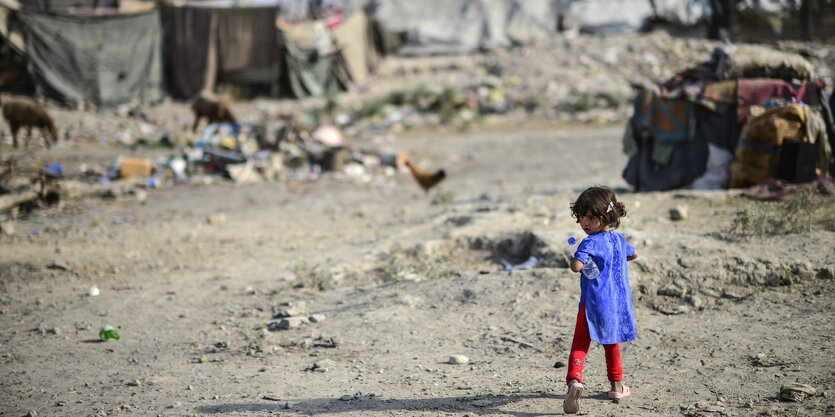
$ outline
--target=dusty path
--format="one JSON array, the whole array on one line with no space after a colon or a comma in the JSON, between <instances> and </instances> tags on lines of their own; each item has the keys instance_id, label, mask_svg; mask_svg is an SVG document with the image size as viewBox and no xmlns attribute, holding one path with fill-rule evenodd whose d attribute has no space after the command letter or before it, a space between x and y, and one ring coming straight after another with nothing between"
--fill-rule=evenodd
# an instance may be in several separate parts
<instances>
[{"instance_id":1,"label":"dusty path","mask_svg":"<svg viewBox=\"0 0 835 417\"><path fill-rule=\"evenodd\" d=\"M248 415L384 416L388 415L527 416L560 415L565 368L553 369L555 361L566 362L579 295L578 279L551 256L545 266L527 271L501 272L499 257L518 263L531 254L560 253L565 237L582 233L568 214L568 203L588 184L626 187L619 175L626 161L620 150L620 127L429 134L397 137L388 147L410 151L424 168L445 167L449 178L428 197L403 173L362 183L333 179L236 187L220 185L153 190L144 206L129 198L108 202L84 199L62 214L45 214L17 222L17 234L0 237L0 415ZM618 405L608 402L602 349L594 344L588 360L581 414L618 416L831 415L834 411L833 284L835 233L826 230L733 243L720 239L736 207L725 193L620 193L630 213L621 229L642 256L629 267L639 339L623 347L626 381L635 395ZM325 320L289 330L266 330L281 303L305 301L307 313L325 314ZM797 403L778 400L781 385L794 382L815 386L817 395ZM687 202L691 218L680 223L667 220L668 209ZM122 340L98 343L99 326L116 326ZM472 361L464 366L446 363L451 354L463 354ZM207 225L206 216L225 212L226 223ZM102 290L97 298L85 295L94 283ZM447 203L431 204L442 194Z\"/></svg>"}]
</instances>

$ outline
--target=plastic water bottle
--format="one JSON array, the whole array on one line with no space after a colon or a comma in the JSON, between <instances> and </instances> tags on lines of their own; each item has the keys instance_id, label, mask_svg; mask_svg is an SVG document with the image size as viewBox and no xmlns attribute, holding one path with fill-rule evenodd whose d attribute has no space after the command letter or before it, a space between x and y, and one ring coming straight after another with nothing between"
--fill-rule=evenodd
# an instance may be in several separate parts
<instances>
[{"instance_id":1,"label":"plastic water bottle","mask_svg":"<svg viewBox=\"0 0 835 417\"><path fill-rule=\"evenodd\" d=\"M101 341L105 342L109 340L118 340L121 338L111 325L106 325L101 327L99 336Z\"/></svg>"},{"instance_id":2,"label":"plastic water bottle","mask_svg":"<svg viewBox=\"0 0 835 417\"><path fill-rule=\"evenodd\" d=\"M579 244L574 237L570 237L568 240L568 244L570 245L570 252L572 256L576 253L576 250L579 245Z\"/></svg>"},{"instance_id":3,"label":"plastic water bottle","mask_svg":"<svg viewBox=\"0 0 835 417\"><path fill-rule=\"evenodd\" d=\"M590 258L588 262L583 265L582 272L587 279L593 280L597 278L599 274L599 270L594 260Z\"/></svg>"},{"instance_id":4,"label":"plastic water bottle","mask_svg":"<svg viewBox=\"0 0 835 417\"><path fill-rule=\"evenodd\" d=\"M597 278L599 274L599 270L596 264L593 259L589 259L589 261L584 264L581 270L582 274L588 279L592 280ZM576 252L577 248L579 244L573 236L568 239L568 243L571 247L571 251L572 257Z\"/></svg>"}]
</instances>

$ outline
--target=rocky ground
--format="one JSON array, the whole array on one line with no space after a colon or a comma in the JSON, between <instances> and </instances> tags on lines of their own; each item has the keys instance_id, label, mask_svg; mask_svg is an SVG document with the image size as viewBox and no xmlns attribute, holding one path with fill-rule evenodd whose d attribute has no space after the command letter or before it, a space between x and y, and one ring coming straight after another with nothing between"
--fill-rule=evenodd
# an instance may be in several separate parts
<instances>
[{"instance_id":1,"label":"rocky ground","mask_svg":"<svg viewBox=\"0 0 835 417\"><path fill-rule=\"evenodd\" d=\"M629 212L620 229L641 255L629 269L638 339L622 346L625 378L634 395L618 404L609 402L602 349L594 343L587 361L581 414L631 416L825 416L835 412L832 339L835 284L835 204L825 199L806 217L795 215L807 207L753 202L728 191L632 193L620 176L627 159L619 150L623 124L579 125L546 117L534 122L510 116L461 129L420 129L350 136L350 145L407 150L424 169L445 168L448 179L425 194L404 170L366 176L291 177L243 186L224 181L146 189L119 182L110 186L140 189L145 194L112 193L65 200L61 205L3 222L0 237L0 415L110 415L533 416L562 414L565 368L579 296L579 278L565 267L566 238L583 236L567 206L588 185L614 186ZM34 155L37 165L62 162L69 173L83 164L106 164L123 154L165 158L170 149L131 148L118 139L66 141L62 147ZM463 63L531 54L520 49L474 58L393 59L368 91L343 97L345 103L398 86L402 68L448 68L412 72L421 77L466 77ZM112 137L139 124L132 116L54 110L60 125L96 138ZM740 217L770 211L809 225L800 232L739 236ZM684 45L682 55L708 57L707 42L652 36L623 39L583 38L587 51L601 51L599 44ZM184 103L170 102L146 109L153 127L184 130L192 120ZM260 118L264 108L291 108L293 101L234 103L242 118ZM515 59L507 58L508 67L532 72L518 75L537 89L561 73L510 65ZM502 261L517 265L533 256L539 261L533 269L507 271ZM110 324L121 338L101 343L99 327ZM671 221L670 209L687 206L686 219Z\"/></svg>"}]
</instances>

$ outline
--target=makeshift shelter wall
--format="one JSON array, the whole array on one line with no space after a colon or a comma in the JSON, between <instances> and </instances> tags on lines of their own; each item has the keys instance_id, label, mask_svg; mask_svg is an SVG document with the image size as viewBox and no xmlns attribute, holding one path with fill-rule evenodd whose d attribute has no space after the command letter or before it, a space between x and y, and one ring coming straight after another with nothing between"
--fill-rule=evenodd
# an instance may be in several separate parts
<instances>
[{"instance_id":1,"label":"makeshift shelter wall","mask_svg":"<svg viewBox=\"0 0 835 417\"><path fill-rule=\"evenodd\" d=\"M743 0L736 4L730 27L735 42L761 42L771 40L806 39L830 39L835 37L835 0L773 0L769 2Z\"/></svg>"},{"instance_id":2,"label":"makeshift shelter wall","mask_svg":"<svg viewBox=\"0 0 835 417\"><path fill-rule=\"evenodd\" d=\"M172 94L180 98L191 98L203 91L212 91L218 82L276 85L280 70L281 48L275 23L278 13L278 7L251 7L227 8L178 6L163 6L163 17L166 39L169 86Z\"/></svg>"},{"instance_id":3,"label":"makeshift shelter wall","mask_svg":"<svg viewBox=\"0 0 835 417\"><path fill-rule=\"evenodd\" d=\"M21 23L25 41L25 53L38 93L54 99L67 105L76 106L87 101L101 107L111 107L134 100L147 101L161 100L163 96L162 37L159 11L154 9L143 13L100 16L84 16L46 13L22 10L14 14Z\"/></svg>"},{"instance_id":4,"label":"makeshift shelter wall","mask_svg":"<svg viewBox=\"0 0 835 417\"><path fill-rule=\"evenodd\" d=\"M460 53L506 46L552 35L556 30L558 8L553 0L424 0L420 1L402 0L381 0L374 16L391 30L404 34L405 42L400 54Z\"/></svg>"},{"instance_id":5,"label":"makeshift shelter wall","mask_svg":"<svg viewBox=\"0 0 835 417\"><path fill-rule=\"evenodd\" d=\"M289 93L296 97L314 96L323 97L331 91L345 90L351 84L351 78L349 69L339 50L332 33L322 21L312 21L282 27L282 37L285 55L285 70L282 74L283 84L289 85Z\"/></svg>"},{"instance_id":6,"label":"makeshift shelter wall","mask_svg":"<svg viewBox=\"0 0 835 417\"><path fill-rule=\"evenodd\" d=\"M377 61L376 53L373 47L371 38L369 22L366 14L362 12L358 12L353 14L341 24L333 29L333 34L347 66L354 83L359 84L365 83Z\"/></svg>"}]
</instances>

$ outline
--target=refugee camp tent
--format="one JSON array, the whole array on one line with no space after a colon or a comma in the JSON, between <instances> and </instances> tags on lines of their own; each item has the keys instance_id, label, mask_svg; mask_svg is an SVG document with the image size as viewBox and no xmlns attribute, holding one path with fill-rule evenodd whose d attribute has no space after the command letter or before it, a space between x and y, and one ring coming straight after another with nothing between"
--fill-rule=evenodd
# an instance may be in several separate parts
<instances>
[{"instance_id":1,"label":"refugee camp tent","mask_svg":"<svg viewBox=\"0 0 835 417\"><path fill-rule=\"evenodd\" d=\"M253 7L231 6L226 3L209 2L197 5L189 4L180 6L169 4L162 5L162 12L166 46L166 61L170 92L176 97L189 99L204 91L211 91L220 83L239 84L262 87L266 92L277 94L282 50L276 28L276 21L279 10L277 6L259 6Z\"/></svg>"},{"instance_id":2,"label":"refugee camp tent","mask_svg":"<svg viewBox=\"0 0 835 417\"><path fill-rule=\"evenodd\" d=\"M421 1L399 0L380 0L374 16L394 32L401 33L404 43L401 54L461 53L513 45L547 37L556 32L558 8L553 0L425 0Z\"/></svg>"},{"instance_id":3,"label":"refugee camp tent","mask_svg":"<svg viewBox=\"0 0 835 417\"><path fill-rule=\"evenodd\" d=\"M824 82L816 77L813 66L800 56L769 50L765 47L743 45L717 48L710 61L678 74L664 83L643 90L637 94L634 103L634 114L627 123L623 139L624 152L630 157L622 177L638 191L655 191L689 187L704 176L712 160L721 159L727 162L716 168L724 171L724 187L728 187L730 165L735 151L740 145L740 134L749 118L750 109L775 99L802 101L819 112L825 126L825 136L830 149L835 149L835 125L824 95Z\"/></svg>"},{"instance_id":4,"label":"refugee camp tent","mask_svg":"<svg viewBox=\"0 0 835 417\"><path fill-rule=\"evenodd\" d=\"M806 39L826 39L835 37L835 1L829 0L722 0L733 13L726 23L732 33L735 40L739 42L762 42L768 40Z\"/></svg>"},{"instance_id":5,"label":"refugee camp tent","mask_svg":"<svg viewBox=\"0 0 835 417\"><path fill-rule=\"evenodd\" d=\"M88 103L104 108L116 106L131 101L153 102L163 99L162 36L159 12L156 8L138 13L95 15L84 15L21 10L12 13L12 17L19 25L23 34L23 51L38 93L70 106Z\"/></svg>"},{"instance_id":6,"label":"refugee camp tent","mask_svg":"<svg viewBox=\"0 0 835 417\"><path fill-rule=\"evenodd\" d=\"M291 94L296 97L314 96L322 97L333 91L344 91L352 83L347 66L332 32L328 28L323 20L304 22L288 26L283 26L281 32L285 55L285 69L282 73L282 77L289 86Z\"/></svg>"},{"instance_id":7,"label":"refugee camp tent","mask_svg":"<svg viewBox=\"0 0 835 417\"><path fill-rule=\"evenodd\" d=\"M376 68L379 63L380 57L374 46L374 42L371 25L367 13L358 12L353 14L332 30L335 41L341 53L353 82L360 85L366 82L372 70Z\"/></svg>"}]
</instances>

